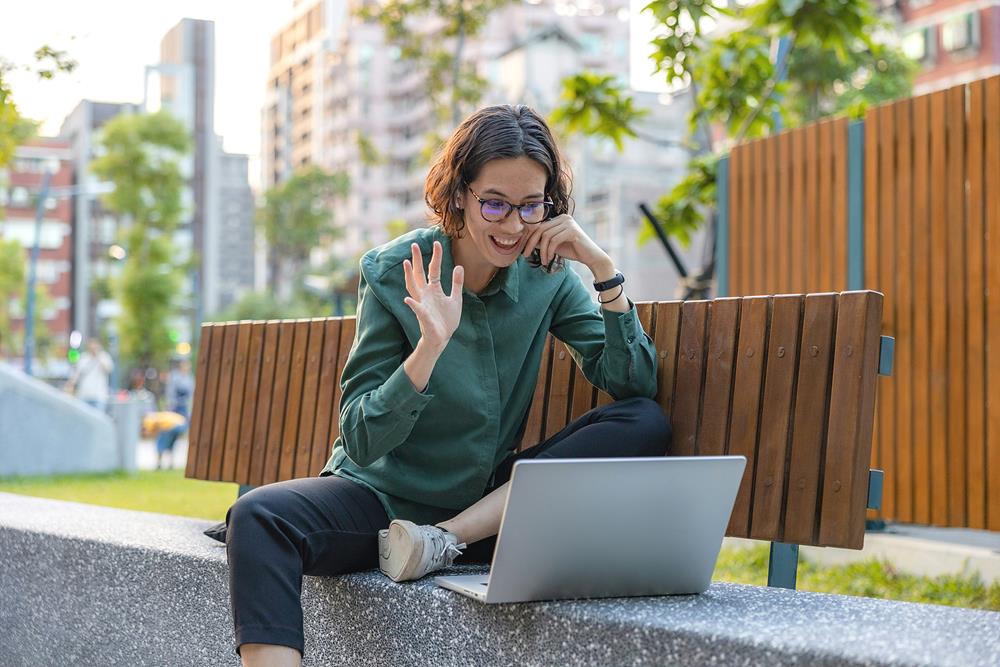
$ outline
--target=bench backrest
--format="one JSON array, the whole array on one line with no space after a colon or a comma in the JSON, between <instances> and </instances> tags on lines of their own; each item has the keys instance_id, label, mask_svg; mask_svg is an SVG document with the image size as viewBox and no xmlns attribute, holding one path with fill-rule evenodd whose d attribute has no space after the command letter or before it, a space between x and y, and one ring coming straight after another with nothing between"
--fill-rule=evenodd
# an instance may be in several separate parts
<instances>
[{"instance_id":1,"label":"bench backrest","mask_svg":"<svg viewBox=\"0 0 1000 667\"><path fill-rule=\"evenodd\" d=\"M659 354L659 401L675 429L670 455L743 454L748 462L727 535L789 543L856 548L863 546L879 353L882 294L874 291L726 298L705 301L637 303L638 313ZM355 335L354 318L325 318L308 320L203 324L201 335L186 477L257 485L317 474L326 462L339 429L340 376ZM585 380L562 342L549 338L521 447L535 444L591 408L612 400Z\"/></svg>"}]
</instances>

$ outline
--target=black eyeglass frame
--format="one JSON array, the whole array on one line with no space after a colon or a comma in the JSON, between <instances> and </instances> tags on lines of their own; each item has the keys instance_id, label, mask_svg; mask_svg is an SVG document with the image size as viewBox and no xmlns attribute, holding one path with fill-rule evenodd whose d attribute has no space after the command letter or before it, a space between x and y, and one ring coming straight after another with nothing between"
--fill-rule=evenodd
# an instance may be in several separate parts
<instances>
[{"instance_id":1,"label":"black eyeglass frame","mask_svg":"<svg viewBox=\"0 0 1000 667\"><path fill-rule=\"evenodd\" d=\"M516 205L503 199L495 198L485 199L481 197L472 189L470 185L466 185L468 189L480 204L480 213L484 220L493 223L499 224L506 220L512 211L516 209L519 217L523 224L530 225L534 225L539 224L548 220L551 209L555 204L552 200L545 200L538 202L531 202L519 205ZM487 202L500 202L509 207L506 213L497 220L492 220L485 215L483 208ZM530 222L524 219L521 209L526 206L533 206L539 204L545 205L545 210L542 219L535 222Z\"/></svg>"}]
</instances>

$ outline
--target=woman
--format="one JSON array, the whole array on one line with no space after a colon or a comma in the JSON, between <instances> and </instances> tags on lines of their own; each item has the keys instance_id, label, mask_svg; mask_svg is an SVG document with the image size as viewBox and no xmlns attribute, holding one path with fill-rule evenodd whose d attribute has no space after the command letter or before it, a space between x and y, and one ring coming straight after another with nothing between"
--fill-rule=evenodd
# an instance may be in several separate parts
<instances>
[{"instance_id":1,"label":"woman","mask_svg":"<svg viewBox=\"0 0 1000 667\"><path fill-rule=\"evenodd\" d=\"M546 122L528 107L496 106L474 113L455 131L429 171L424 192L435 223L368 252L361 261L356 338L342 376L341 433L321 476L262 486L239 498L227 515L227 548L237 647L245 665L299 665L303 648L301 574L332 575L378 567L396 582L419 578L454 562L489 562L512 467L517 459L663 455L671 436L667 420L651 398L656 392L656 356L610 258L585 234L569 212L570 179ZM534 389L547 333L567 342L588 379L618 399L614 404L592 410L544 442L515 456ZM600 307L574 271L560 270L561 258L582 262L594 274Z\"/></svg>"}]
</instances>

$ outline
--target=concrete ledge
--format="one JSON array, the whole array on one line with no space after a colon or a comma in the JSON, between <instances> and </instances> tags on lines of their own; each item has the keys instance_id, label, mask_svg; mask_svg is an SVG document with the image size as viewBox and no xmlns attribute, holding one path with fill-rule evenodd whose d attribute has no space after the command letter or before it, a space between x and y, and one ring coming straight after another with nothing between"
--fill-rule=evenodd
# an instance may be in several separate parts
<instances>
[{"instance_id":1,"label":"concrete ledge","mask_svg":"<svg viewBox=\"0 0 1000 667\"><path fill-rule=\"evenodd\" d=\"M662 665L1000 665L1000 613L799 592L718 583L703 595L486 606L436 587L428 580L400 586L372 572L333 578L306 577L303 588L306 634L306 665L378 665L639 664ZM199 533L212 522L0 494L0 613L5 665L237 665L229 611L224 547Z\"/></svg>"}]
</instances>

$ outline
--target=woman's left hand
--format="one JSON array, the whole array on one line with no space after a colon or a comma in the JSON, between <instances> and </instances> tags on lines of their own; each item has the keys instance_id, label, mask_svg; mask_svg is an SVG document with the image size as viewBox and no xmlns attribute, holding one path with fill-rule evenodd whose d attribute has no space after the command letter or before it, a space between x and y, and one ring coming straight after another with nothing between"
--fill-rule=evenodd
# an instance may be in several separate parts
<instances>
[{"instance_id":1,"label":"woman's left hand","mask_svg":"<svg viewBox=\"0 0 1000 667\"><path fill-rule=\"evenodd\" d=\"M608 260L608 256L582 229L575 219L570 214L564 214L530 227L528 239L522 252L523 256L529 256L536 247L540 250L542 265L548 265L555 255L580 262L592 269L596 264Z\"/></svg>"}]
</instances>

